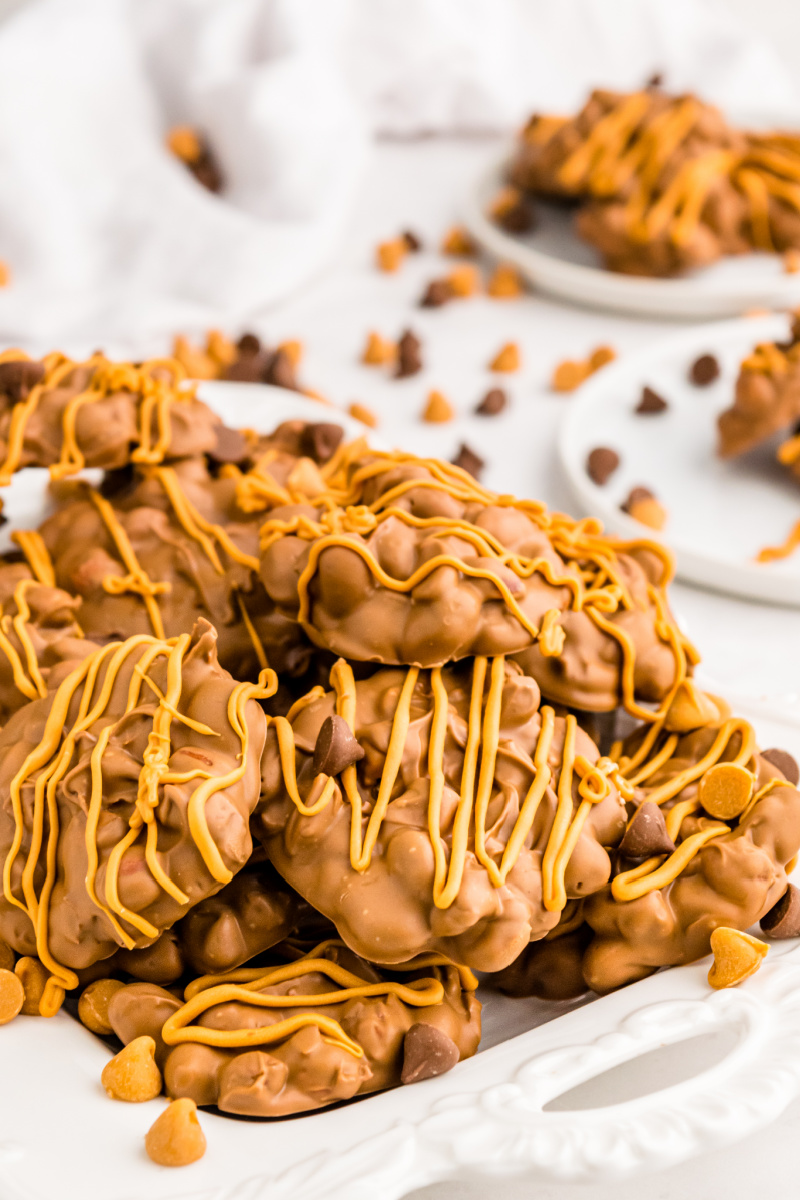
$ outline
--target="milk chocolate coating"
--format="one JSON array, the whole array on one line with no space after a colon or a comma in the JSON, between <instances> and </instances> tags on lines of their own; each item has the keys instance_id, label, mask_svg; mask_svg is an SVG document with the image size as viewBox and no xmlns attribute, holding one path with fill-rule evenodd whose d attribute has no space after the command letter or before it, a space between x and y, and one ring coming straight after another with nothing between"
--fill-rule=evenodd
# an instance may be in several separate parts
<instances>
[{"instance_id":1,"label":"milk chocolate coating","mask_svg":"<svg viewBox=\"0 0 800 1200\"><path fill-rule=\"evenodd\" d=\"M57 962L78 970L110 956L121 944L105 913L92 902L86 887L87 862L85 836L90 780L90 756L100 729L123 714L133 670L141 654L134 653L126 659L115 682L104 714L77 743L68 771L56 788L60 833L57 845L57 877L51 897L48 930L49 949ZM196 778L162 788L154 816L159 837L159 862L169 877L178 881L190 900L184 906L161 889L146 864L142 837L122 855L118 877L120 902L161 930L169 927L193 905L219 890L188 830L187 804L200 781ZM178 773L196 769L198 762L213 776L226 776L241 765L241 740L228 721L227 707L236 682L217 663L215 630L199 621L183 663L180 711L208 725L218 735L212 737L175 720L171 729L170 769ZM158 701L145 687L136 710L116 726L102 759L102 807L97 836L98 853L97 894L102 901L110 852L125 834L137 798L138 782ZM209 831L226 867L235 873L247 862L253 848L247 823L259 797L259 764L264 743L265 717L257 702L249 701L245 717L250 740L243 778L209 797L205 810ZM0 860L6 857L16 830L8 786L26 758L40 743L53 698L52 692L47 698L31 702L12 717L0 735ZM36 953L33 929L27 914L0 897L0 936L22 954ZM157 659L148 672L163 693L167 687L164 657ZM24 853L17 857L12 873L13 894L20 896ZM70 704L67 726L74 722L82 694L79 688ZM30 841L31 808L26 804L23 849ZM128 931L138 947L146 945L149 939L131 927ZM98 687L105 677L105 664L98 675ZM36 879L44 878L41 865Z\"/></svg>"},{"instance_id":2,"label":"milk chocolate coating","mask_svg":"<svg viewBox=\"0 0 800 1200\"><path fill-rule=\"evenodd\" d=\"M629 902L615 901L608 886L587 900L584 913L595 934L584 958L583 969L588 986L602 994L648 975L660 967L691 962L709 953L711 932L719 925L746 930L771 909L787 889L786 866L800 849L800 793L788 783L784 785L779 770L757 755L757 788L776 778L782 783L764 796L730 832L707 843L671 884ZM680 738L674 757L648 781L648 785L665 781L684 767L699 760L708 750L717 730L703 729ZM684 836L697 830L696 818L687 818L683 826ZM697 783L687 786L676 799L689 799L696 793ZM734 754L736 747L734 738L727 754Z\"/></svg>"},{"instance_id":3,"label":"milk chocolate coating","mask_svg":"<svg viewBox=\"0 0 800 1200\"><path fill-rule=\"evenodd\" d=\"M736 382L733 404L718 416L718 454L724 458L735 457L751 449L776 433L790 428L800 417L800 342L794 340L781 348L785 353L785 368L771 370L753 369L744 361Z\"/></svg>"},{"instance_id":4,"label":"milk chocolate coating","mask_svg":"<svg viewBox=\"0 0 800 1200\"><path fill-rule=\"evenodd\" d=\"M490 580L472 578L451 566L442 565L410 592L396 592L378 582L358 552L347 545L330 546L322 552L310 590L309 635L316 645L351 660L430 667L474 655L516 654L524 670L536 679L546 697L574 707L612 711L620 701L621 650L616 640L595 625L588 613L571 611L569 587L551 585L539 571L524 580L493 558L478 557L474 546L445 527L414 528L391 516L365 536L349 532L347 540L367 548L390 577L403 581L434 555L448 553L466 565L483 567L505 582L527 618L537 627L548 610L559 610L567 641L560 656L546 659ZM546 559L558 576L575 576L580 561L564 562L544 531L521 510L494 504L460 501L447 492L422 485L433 476L421 460L401 463L364 485L360 503L370 504L402 481L419 479L422 484L397 497L392 505L419 518L454 518L470 522L479 533L493 535L504 548L520 555ZM616 552L615 565L632 598L634 606L611 615L609 620L632 637L636 648L635 687L640 699L654 701L664 698L675 677L673 650L656 633L656 611L648 594L648 584L658 579L655 563L644 549L635 553ZM307 564L312 542L294 535L281 536L262 553L260 574L266 591L281 612L296 619L298 611L298 581ZM274 509L270 517L289 520L296 515L318 516L314 507L291 506ZM353 469L371 462L368 455Z\"/></svg>"},{"instance_id":5,"label":"milk chocolate coating","mask_svg":"<svg viewBox=\"0 0 800 1200\"><path fill-rule=\"evenodd\" d=\"M549 760L554 773L522 850L503 887L495 887L469 844L460 891L451 907L436 908L433 899L434 856L428 832L428 751L432 704L429 677L421 673L412 697L411 718L400 773L368 868L361 874L350 866L350 809L338 785L331 803L314 817L300 816L285 789L274 732L270 728L263 763L263 797L252 826L278 870L297 891L335 924L341 937L357 953L374 962L403 962L425 951L437 951L479 970L498 970L512 962L530 940L540 938L559 921L559 913L543 908L541 860L552 827L565 725L558 717ZM506 664L497 761L486 823L490 853L498 861L533 777L532 758L541 728L538 686L511 664ZM355 734L366 755L355 767L367 814L374 804L386 758L393 716L406 671L386 669L357 684ZM602 887L611 872L606 846L614 845L622 835L626 811L613 787L608 797L592 809L568 865L565 878L567 897L583 897ZM460 791L471 689L471 667L467 664L443 670L442 678L449 697L448 730L444 752L445 783L440 825L449 854L454 811ZM319 730L335 706L332 692L303 708L293 720L300 796L307 795L313 779L312 755ZM594 763L600 755L589 737L578 728L576 751Z\"/></svg>"},{"instance_id":6,"label":"milk chocolate coating","mask_svg":"<svg viewBox=\"0 0 800 1200\"><path fill-rule=\"evenodd\" d=\"M532 943L526 947L515 961L503 970L487 977L483 982L509 996L518 998L533 997L548 1001L562 1001L574 999L587 992L588 986L583 976L582 963L584 952L591 939L591 929L583 924L577 930L552 939L548 938Z\"/></svg>"}]
</instances>

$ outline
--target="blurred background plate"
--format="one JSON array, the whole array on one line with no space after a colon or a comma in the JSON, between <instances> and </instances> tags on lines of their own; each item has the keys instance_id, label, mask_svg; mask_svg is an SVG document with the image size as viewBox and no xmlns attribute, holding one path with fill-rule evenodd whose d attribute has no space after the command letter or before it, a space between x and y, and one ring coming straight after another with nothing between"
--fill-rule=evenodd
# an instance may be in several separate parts
<instances>
[{"instance_id":1,"label":"blurred background plate","mask_svg":"<svg viewBox=\"0 0 800 1200\"><path fill-rule=\"evenodd\" d=\"M635 315L688 319L709 319L744 314L748 309L790 306L800 304L800 274L786 274L781 256L757 253L723 259L712 266L675 279L642 278L615 273L604 268L597 253L574 232L572 208L536 201L537 227L525 235L509 235L485 216L490 201L504 183L506 158L480 177L467 203L464 219L474 237L492 254L517 266L527 279L543 292L583 305Z\"/></svg>"},{"instance_id":2,"label":"blurred background plate","mask_svg":"<svg viewBox=\"0 0 800 1200\"><path fill-rule=\"evenodd\" d=\"M599 372L572 398L560 431L558 447L561 464L582 511L601 517L609 531L631 537L660 536L619 510L633 486L649 487L670 513L663 539L676 553L678 575L686 581L748 598L800 607L800 550L789 558L764 565L753 561L761 547L781 544L800 515L800 483L774 460L779 436L736 460L723 461L716 456L716 418L731 402L740 362L757 342L786 338L789 323L785 316L774 315L703 326L676 334ZM586 473L587 455L600 445L618 451L622 462L605 486L597 486ZM692 362L703 353L715 354L721 366L720 377L709 387L697 387L688 382L687 373ZM654 389L670 405L665 413L644 416L633 413L645 384Z\"/></svg>"}]
</instances>

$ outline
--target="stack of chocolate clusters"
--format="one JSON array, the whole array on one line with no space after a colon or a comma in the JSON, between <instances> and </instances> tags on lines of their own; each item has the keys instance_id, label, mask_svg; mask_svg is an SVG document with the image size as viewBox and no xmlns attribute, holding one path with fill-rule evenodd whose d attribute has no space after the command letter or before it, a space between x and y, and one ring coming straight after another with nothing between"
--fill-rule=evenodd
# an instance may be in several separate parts
<instances>
[{"instance_id":1,"label":"stack of chocolate clusters","mask_svg":"<svg viewBox=\"0 0 800 1200\"><path fill-rule=\"evenodd\" d=\"M50 468L55 510L38 530L15 532L16 549L0 566L0 862L0 1012L56 1013L67 997L89 1029L119 1038L144 1081L135 1096L126 1092L127 1068L107 1078L109 1094L130 1100L156 1094L251 1116L278 1117L439 1074L476 1052L481 1034L476 970L513 995L557 999L612 989L708 953L714 930L743 931L763 917L775 937L798 932L797 898L786 877L800 846L800 800L795 763L782 751L759 752L751 726L692 680L698 657L671 616L666 589L673 569L667 552L655 542L615 542L593 520L575 521L532 501L493 494L458 466L343 441L335 423L285 422L267 437L229 429L194 395L179 361L75 363L56 353L35 364L12 352L0 364L0 479L31 465ZM98 488L79 478L83 466L106 471Z\"/></svg>"}]
</instances>

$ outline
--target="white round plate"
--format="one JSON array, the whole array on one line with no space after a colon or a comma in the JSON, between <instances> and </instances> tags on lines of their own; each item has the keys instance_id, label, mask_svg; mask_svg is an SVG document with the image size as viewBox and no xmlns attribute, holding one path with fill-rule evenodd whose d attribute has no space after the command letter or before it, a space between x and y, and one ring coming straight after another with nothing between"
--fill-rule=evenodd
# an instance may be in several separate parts
<instances>
[{"instance_id":1,"label":"white round plate","mask_svg":"<svg viewBox=\"0 0 800 1200\"><path fill-rule=\"evenodd\" d=\"M571 400L557 440L560 461L579 504L586 513L600 517L612 532L635 537L653 533L619 509L633 486L644 485L654 492L670 513L662 539L675 551L678 575L688 582L768 602L800 606L800 550L785 560L759 565L754 557L763 546L780 544L800 517L800 484L775 461L776 438L736 460L721 461L715 454L717 415L730 405L740 362L757 342L786 338L787 317L775 315L708 325L673 335L598 372ZM617 450L622 464L603 487L594 484L585 471L588 452L599 445ZM721 365L720 379L708 387L694 387L687 379L688 366L702 353L714 353ZM650 386L669 403L667 412L644 416L633 413L645 384Z\"/></svg>"},{"instance_id":2,"label":"white round plate","mask_svg":"<svg viewBox=\"0 0 800 1200\"><path fill-rule=\"evenodd\" d=\"M742 314L752 308L790 307L800 303L800 275L785 273L781 256L759 253L727 258L709 267L676 279L657 279L628 276L607 270L592 247L580 239L574 231L572 210L538 200L536 205L538 224L528 235L510 235L486 217L487 206L504 182L505 161L480 177L467 203L464 219L471 233L490 253L517 266L537 289L579 304L633 314L684 319L691 318L709 319Z\"/></svg>"}]
</instances>

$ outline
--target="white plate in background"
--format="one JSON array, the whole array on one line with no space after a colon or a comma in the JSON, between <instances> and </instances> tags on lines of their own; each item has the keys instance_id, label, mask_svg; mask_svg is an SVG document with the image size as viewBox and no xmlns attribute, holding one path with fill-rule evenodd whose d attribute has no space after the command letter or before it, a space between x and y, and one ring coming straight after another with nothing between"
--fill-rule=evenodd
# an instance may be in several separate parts
<instances>
[{"instance_id":1,"label":"white plate in background","mask_svg":"<svg viewBox=\"0 0 800 1200\"><path fill-rule=\"evenodd\" d=\"M473 236L493 255L514 264L535 287L554 296L583 305L643 316L710 319L741 314L752 308L790 307L800 303L800 274L786 274L781 256L759 253L728 257L713 265L678 278L661 279L630 276L606 270L594 249L574 232L574 209L539 200L534 201L539 223L528 234L508 234L486 216L487 207L504 182L507 157L478 180L466 204L463 218Z\"/></svg>"},{"instance_id":2,"label":"white plate in background","mask_svg":"<svg viewBox=\"0 0 800 1200\"><path fill-rule=\"evenodd\" d=\"M786 338L788 323L785 314L760 318L748 318L691 329L666 338L597 372L569 401L558 439L560 462L583 512L600 517L610 531L626 536L659 536L675 551L678 576L685 580L721 591L768 602L800 606L800 549L788 558L767 564L754 561L761 547L781 544L800 515L800 482L774 460L779 437L736 459L724 461L716 456L716 416L731 404L740 362L758 342ZM660 536L622 512L619 506L636 485L648 486L669 511L669 521ZM610 447L619 453L622 464L603 487L594 483L585 471L589 451L599 446ZM710 386L700 388L688 382L689 365L703 353L712 353L720 360L721 376ZM667 412L639 416L633 412L647 384L669 403Z\"/></svg>"}]
</instances>

